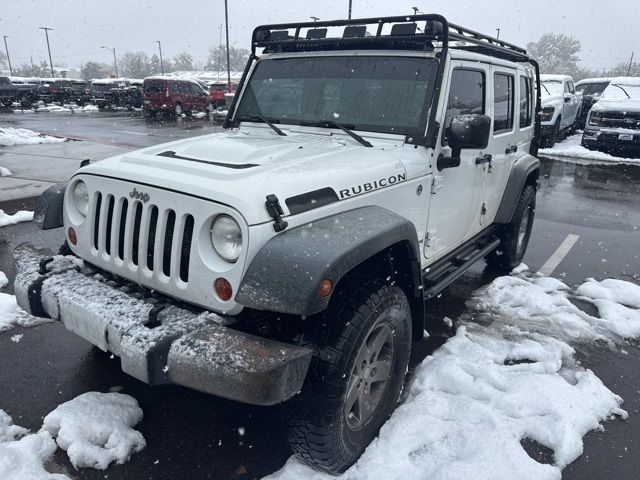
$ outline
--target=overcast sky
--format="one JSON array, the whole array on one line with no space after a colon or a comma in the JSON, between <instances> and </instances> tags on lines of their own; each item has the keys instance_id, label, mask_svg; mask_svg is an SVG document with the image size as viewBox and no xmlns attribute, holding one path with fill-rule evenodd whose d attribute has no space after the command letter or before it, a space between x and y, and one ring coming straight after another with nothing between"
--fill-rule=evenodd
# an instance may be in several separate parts
<instances>
[{"instance_id":1,"label":"overcast sky","mask_svg":"<svg viewBox=\"0 0 640 480\"><path fill-rule=\"evenodd\" d=\"M32 55L35 63L47 58L45 35L38 26L51 26L50 39L54 64L61 61L71 68L89 60L112 63L111 53L99 47L115 46L119 55L127 51L143 51L150 55L156 52L156 40L162 41L164 55L171 57L182 51L190 52L198 63L206 61L208 47L217 46L219 39L220 25L224 23L224 0L0 0L0 35L8 35L9 49L13 65L28 63ZM489 34L496 34L495 28L501 28L500 38L524 46L547 32L563 32L575 36L582 44L581 56L583 65L595 69L609 68L628 58L633 50L640 58L640 0L412 0L353 0L353 17L408 14L414 5L424 13L442 13L452 22ZM349 0L229 0L230 42L249 49L251 30L258 24L308 20L310 15L326 19L346 18Z\"/></svg>"}]
</instances>

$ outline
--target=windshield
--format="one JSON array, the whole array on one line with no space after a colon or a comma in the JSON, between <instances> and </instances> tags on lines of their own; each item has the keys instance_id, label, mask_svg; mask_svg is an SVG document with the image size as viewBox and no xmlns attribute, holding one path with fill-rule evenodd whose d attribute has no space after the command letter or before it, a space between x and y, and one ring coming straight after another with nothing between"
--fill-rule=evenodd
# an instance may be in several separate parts
<instances>
[{"instance_id":1,"label":"windshield","mask_svg":"<svg viewBox=\"0 0 640 480\"><path fill-rule=\"evenodd\" d=\"M608 85L608 82L600 82L596 83L587 83L575 86L576 91L581 92L585 95L600 95Z\"/></svg>"},{"instance_id":2,"label":"windshield","mask_svg":"<svg viewBox=\"0 0 640 480\"><path fill-rule=\"evenodd\" d=\"M542 84L547 90L549 95L556 95L560 94L561 96L564 92L564 89L563 82L559 81L546 81L542 82ZM543 92L543 96L545 92Z\"/></svg>"},{"instance_id":3,"label":"windshield","mask_svg":"<svg viewBox=\"0 0 640 480\"><path fill-rule=\"evenodd\" d=\"M618 84L612 83L605 89L602 95L603 99L625 99L632 98L630 99L640 100L640 83L634 85L632 84Z\"/></svg>"},{"instance_id":4,"label":"windshield","mask_svg":"<svg viewBox=\"0 0 640 480\"><path fill-rule=\"evenodd\" d=\"M311 124L326 121L336 122L354 129L401 134L412 134L419 125L422 113L426 111L435 80L437 64L434 59L369 56L344 56L340 57L328 57L269 59L258 63L244 93L235 118L263 116L276 123L295 124Z\"/></svg>"}]
</instances>

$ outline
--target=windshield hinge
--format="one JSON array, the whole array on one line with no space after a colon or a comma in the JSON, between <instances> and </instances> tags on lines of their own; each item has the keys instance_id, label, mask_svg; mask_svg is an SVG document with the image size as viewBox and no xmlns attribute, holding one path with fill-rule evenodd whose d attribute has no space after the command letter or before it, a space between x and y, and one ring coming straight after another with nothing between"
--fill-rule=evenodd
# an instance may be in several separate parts
<instances>
[{"instance_id":1,"label":"windshield hinge","mask_svg":"<svg viewBox=\"0 0 640 480\"><path fill-rule=\"evenodd\" d=\"M265 205L268 213L270 217L274 219L274 224L273 226L275 231L278 232L282 231L288 226L288 222L283 220L282 216L284 213L282 208L276 195L272 194L266 196L266 200Z\"/></svg>"}]
</instances>

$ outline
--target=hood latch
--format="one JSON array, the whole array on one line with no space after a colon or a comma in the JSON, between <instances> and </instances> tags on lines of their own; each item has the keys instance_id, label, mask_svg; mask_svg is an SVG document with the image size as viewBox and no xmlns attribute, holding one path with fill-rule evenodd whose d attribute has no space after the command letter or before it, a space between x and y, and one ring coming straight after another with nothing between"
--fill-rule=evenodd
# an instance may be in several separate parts
<instances>
[{"instance_id":1,"label":"hood latch","mask_svg":"<svg viewBox=\"0 0 640 480\"><path fill-rule=\"evenodd\" d=\"M282 216L284 213L282 208L276 195L272 194L266 196L266 200L265 205L268 213L270 217L274 218L274 224L273 226L275 231L278 232L282 231L288 226L288 222L283 220Z\"/></svg>"}]
</instances>

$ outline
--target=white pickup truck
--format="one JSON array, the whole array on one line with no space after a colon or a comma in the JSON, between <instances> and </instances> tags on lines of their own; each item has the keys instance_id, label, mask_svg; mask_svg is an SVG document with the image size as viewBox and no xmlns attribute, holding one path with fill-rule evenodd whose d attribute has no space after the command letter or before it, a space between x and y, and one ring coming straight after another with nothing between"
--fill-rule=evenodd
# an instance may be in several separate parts
<instances>
[{"instance_id":1,"label":"white pickup truck","mask_svg":"<svg viewBox=\"0 0 640 480\"><path fill-rule=\"evenodd\" d=\"M576 92L572 77L565 75L540 74L542 107L541 118L541 126L542 146L547 147L552 147L563 133L573 133L576 129L582 103L582 93Z\"/></svg>"}]
</instances>

